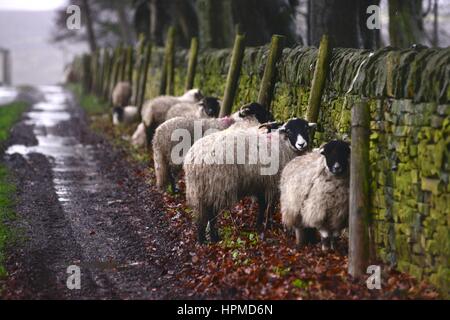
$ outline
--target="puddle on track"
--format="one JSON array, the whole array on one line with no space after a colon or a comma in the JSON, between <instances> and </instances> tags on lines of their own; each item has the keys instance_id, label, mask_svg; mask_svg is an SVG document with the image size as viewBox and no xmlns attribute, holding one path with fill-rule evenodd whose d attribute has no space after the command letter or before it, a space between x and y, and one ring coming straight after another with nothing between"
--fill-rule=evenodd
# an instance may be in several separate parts
<instances>
[{"instance_id":1,"label":"puddle on track","mask_svg":"<svg viewBox=\"0 0 450 320\"><path fill-rule=\"evenodd\" d=\"M55 86L38 87L45 100L35 104L32 107L25 115L26 119L24 123L33 127L33 132L38 142L36 146L13 145L8 148L5 153L9 155L16 153L20 154L26 158L30 153L38 153L47 157L52 165L54 187L60 203L65 211L69 211L72 208L76 207L76 196L75 192L79 192L80 188L88 193L96 193L101 183L97 170L97 163L94 157L94 153L93 146L81 144L75 136L63 136L61 133L64 123L71 120L73 115L70 111L71 96L62 88ZM75 175L77 177L76 184L74 180Z\"/></svg>"},{"instance_id":2,"label":"puddle on track","mask_svg":"<svg viewBox=\"0 0 450 320\"><path fill-rule=\"evenodd\" d=\"M18 95L18 91L15 88L11 87L4 87L0 86L0 107L3 105L11 103L16 99Z\"/></svg>"}]
</instances>

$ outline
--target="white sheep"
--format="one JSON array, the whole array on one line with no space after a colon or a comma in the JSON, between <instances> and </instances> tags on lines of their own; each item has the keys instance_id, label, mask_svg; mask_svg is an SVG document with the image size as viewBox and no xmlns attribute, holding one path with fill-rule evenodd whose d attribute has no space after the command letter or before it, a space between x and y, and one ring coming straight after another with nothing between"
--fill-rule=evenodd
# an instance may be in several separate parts
<instances>
[{"instance_id":1,"label":"white sheep","mask_svg":"<svg viewBox=\"0 0 450 320\"><path fill-rule=\"evenodd\" d=\"M173 118L166 121L156 129L153 140L153 151L154 165L158 187L162 190L170 184L174 192L176 189L176 177L181 168L184 157L186 153L195 141L202 137L217 131L223 130L231 126L248 127L260 125L260 120L264 122L272 119L272 115L262 106L258 104L250 104L244 106L237 112L230 117L204 119L200 119L180 117ZM258 113L259 120L255 117ZM173 155L173 151L178 153ZM178 141L181 137L182 141Z\"/></svg>"},{"instance_id":2,"label":"white sheep","mask_svg":"<svg viewBox=\"0 0 450 320\"><path fill-rule=\"evenodd\" d=\"M283 224L289 228L295 228L296 242L299 247L306 242L304 228L318 228L322 241L322 249L334 248L335 237L347 226L348 220L349 190L349 176L348 172L350 151L349 144L343 141L333 140L324 145L320 150L315 150L303 156L294 159L286 165L282 173L280 184L280 199Z\"/></svg>"},{"instance_id":3,"label":"white sheep","mask_svg":"<svg viewBox=\"0 0 450 320\"><path fill-rule=\"evenodd\" d=\"M198 239L203 244L206 240L205 229L209 221L211 242L219 241L219 237L215 224L217 217L223 209L230 208L242 198L248 196L256 197L259 203L259 213L257 219L257 227L261 228L267 207L269 217L275 205L279 192L278 186L282 168L292 159L306 150L308 144L310 128L315 125L298 118L290 120L277 131L267 134L261 133L257 130L237 128L233 130L229 129L210 135L198 140L187 153L183 167L185 173L187 202L194 210L197 217Z\"/></svg>"},{"instance_id":4,"label":"white sheep","mask_svg":"<svg viewBox=\"0 0 450 320\"><path fill-rule=\"evenodd\" d=\"M138 117L139 113L138 108L135 106L127 106L125 107L115 107L113 110L113 125L117 125L121 123L129 124L135 122L139 119Z\"/></svg>"},{"instance_id":5,"label":"white sheep","mask_svg":"<svg viewBox=\"0 0 450 320\"><path fill-rule=\"evenodd\" d=\"M220 110L221 104L219 99L215 97L203 97L199 102L195 103L188 103L184 102L176 104L168 110L166 117L166 121L173 118L177 117L192 118L217 118Z\"/></svg>"},{"instance_id":6,"label":"white sheep","mask_svg":"<svg viewBox=\"0 0 450 320\"><path fill-rule=\"evenodd\" d=\"M116 107L123 107L128 105L132 94L132 88L130 83L126 81L121 81L116 84L113 90L112 94L112 98L113 106Z\"/></svg>"}]
</instances>

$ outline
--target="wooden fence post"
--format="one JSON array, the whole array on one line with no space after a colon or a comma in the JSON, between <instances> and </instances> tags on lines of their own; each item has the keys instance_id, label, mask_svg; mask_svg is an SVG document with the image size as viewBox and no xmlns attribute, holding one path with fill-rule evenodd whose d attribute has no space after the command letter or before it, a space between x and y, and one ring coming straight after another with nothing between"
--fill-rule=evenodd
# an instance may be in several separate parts
<instances>
[{"instance_id":1,"label":"wooden fence post","mask_svg":"<svg viewBox=\"0 0 450 320\"><path fill-rule=\"evenodd\" d=\"M193 88L196 70L197 63L198 49L198 38L194 37L191 40L190 52L188 66L186 81L185 86L185 91L187 91Z\"/></svg>"},{"instance_id":2,"label":"wooden fence post","mask_svg":"<svg viewBox=\"0 0 450 320\"><path fill-rule=\"evenodd\" d=\"M92 81L91 92L92 94L96 94L98 86L99 75L100 55L99 49L98 49L94 52L93 57L92 61L91 59L93 65L91 70L92 72Z\"/></svg>"},{"instance_id":3,"label":"wooden fence post","mask_svg":"<svg viewBox=\"0 0 450 320\"><path fill-rule=\"evenodd\" d=\"M131 85L132 83L133 65L134 59L133 55L134 51L132 46L130 46L127 48L126 61L126 68L125 81L129 82Z\"/></svg>"},{"instance_id":4,"label":"wooden fence post","mask_svg":"<svg viewBox=\"0 0 450 320\"><path fill-rule=\"evenodd\" d=\"M120 68L120 74L119 81L124 81L126 80L126 76L127 58L127 48L123 48L122 51L121 61Z\"/></svg>"},{"instance_id":5,"label":"wooden fence post","mask_svg":"<svg viewBox=\"0 0 450 320\"><path fill-rule=\"evenodd\" d=\"M102 96L105 101L107 101L108 97L108 90L111 76L112 72L112 57L108 49L106 49L105 54L105 75L104 82L102 88Z\"/></svg>"},{"instance_id":6,"label":"wooden fence post","mask_svg":"<svg viewBox=\"0 0 450 320\"><path fill-rule=\"evenodd\" d=\"M227 79L226 86L224 94L223 103L220 112L220 118L230 114L231 112L235 97L243 59L245 47L245 35L237 34L235 40L228 74Z\"/></svg>"},{"instance_id":7,"label":"wooden fence post","mask_svg":"<svg viewBox=\"0 0 450 320\"><path fill-rule=\"evenodd\" d=\"M170 87L174 85L168 83L173 80L173 73L170 72L169 68L172 67L173 69L174 40L175 36L175 29L172 25L168 30L166 42L164 59L160 83L160 95L163 95L169 92Z\"/></svg>"},{"instance_id":8,"label":"wooden fence post","mask_svg":"<svg viewBox=\"0 0 450 320\"><path fill-rule=\"evenodd\" d=\"M108 53L105 47L99 52L101 52L100 69L100 76L98 84L97 92L97 96L99 97L103 97L103 86L105 83L105 79L107 64L107 60L106 56Z\"/></svg>"},{"instance_id":9,"label":"wooden fence post","mask_svg":"<svg viewBox=\"0 0 450 320\"><path fill-rule=\"evenodd\" d=\"M349 256L348 273L354 277L360 277L366 273L366 269L369 261L369 196L369 153L370 113L367 99L363 99L352 107L351 122L352 122L351 139L350 187L349 210Z\"/></svg>"},{"instance_id":10,"label":"wooden fence post","mask_svg":"<svg viewBox=\"0 0 450 320\"><path fill-rule=\"evenodd\" d=\"M83 94L87 95L90 91L91 83L91 55L87 54L84 54L82 59L83 67L82 80Z\"/></svg>"},{"instance_id":11,"label":"wooden fence post","mask_svg":"<svg viewBox=\"0 0 450 320\"><path fill-rule=\"evenodd\" d=\"M331 48L329 44L329 39L328 35L323 35L320 44L318 51L318 55L315 68L312 82L310 95L308 104L307 121L317 123L318 119L322 95L324 89L327 76L329 60L331 51Z\"/></svg>"},{"instance_id":12,"label":"wooden fence post","mask_svg":"<svg viewBox=\"0 0 450 320\"><path fill-rule=\"evenodd\" d=\"M140 84L142 76L143 76L142 71L143 66L145 57L144 58L145 44L145 39L143 34L141 33L139 36L138 45L137 47L135 63L136 73L134 77L134 82L132 86L132 88L134 95L133 94L134 99L132 104L135 106L139 106L139 100L140 94L139 92L140 88Z\"/></svg>"},{"instance_id":13,"label":"wooden fence post","mask_svg":"<svg viewBox=\"0 0 450 320\"><path fill-rule=\"evenodd\" d=\"M151 61L152 44L147 44L146 48L143 66L143 70L141 71L142 75L142 78L139 84L140 87L139 92L138 108L139 112L139 116L141 115L141 111L144 101L145 97L146 87L149 69L150 59Z\"/></svg>"},{"instance_id":14,"label":"wooden fence post","mask_svg":"<svg viewBox=\"0 0 450 320\"><path fill-rule=\"evenodd\" d=\"M122 54L123 49L121 45L116 49L115 56L113 69L113 73L111 79L112 80L110 85L109 92L109 103L112 104L112 95L115 85L119 82L120 78L121 66L121 62L123 57Z\"/></svg>"},{"instance_id":15,"label":"wooden fence post","mask_svg":"<svg viewBox=\"0 0 450 320\"><path fill-rule=\"evenodd\" d=\"M273 97L273 92L275 84L276 69L276 65L281 57L283 48L284 42L285 37L280 35L274 35L272 37L269 56L268 56L262 79L258 96L258 103L264 106L269 110Z\"/></svg>"},{"instance_id":16,"label":"wooden fence post","mask_svg":"<svg viewBox=\"0 0 450 320\"><path fill-rule=\"evenodd\" d=\"M167 81L166 94L171 95L175 94L174 93L174 89L175 81L174 77L175 59L175 29L176 28L172 27L169 31L168 40L168 46L167 67Z\"/></svg>"}]
</instances>

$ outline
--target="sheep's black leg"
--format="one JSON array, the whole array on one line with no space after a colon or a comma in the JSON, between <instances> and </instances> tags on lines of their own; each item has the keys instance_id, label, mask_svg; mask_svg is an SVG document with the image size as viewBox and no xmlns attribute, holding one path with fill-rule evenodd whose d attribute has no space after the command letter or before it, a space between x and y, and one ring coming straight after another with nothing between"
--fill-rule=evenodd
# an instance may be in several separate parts
<instances>
[{"instance_id":1,"label":"sheep's black leg","mask_svg":"<svg viewBox=\"0 0 450 320\"><path fill-rule=\"evenodd\" d=\"M206 243L206 229L208 221L208 214L206 210L202 209L201 209L199 213L198 212L197 229L198 239L199 243L203 244Z\"/></svg>"},{"instance_id":2,"label":"sheep's black leg","mask_svg":"<svg viewBox=\"0 0 450 320\"><path fill-rule=\"evenodd\" d=\"M269 204L266 209L265 220L265 229L271 229L273 221L273 218L275 210L275 204L271 203L273 204Z\"/></svg>"},{"instance_id":3,"label":"sheep's black leg","mask_svg":"<svg viewBox=\"0 0 450 320\"><path fill-rule=\"evenodd\" d=\"M151 124L147 127L146 128L146 132L147 144L147 148L150 149L151 149L152 144L153 134L156 128L156 126L152 124Z\"/></svg>"},{"instance_id":4,"label":"sheep's black leg","mask_svg":"<svg viewBox=\"0 0 450 320\"><path fill-rule=\"evenodd\" d=\"M305 244L305 237L304 228L302 227L296 227L295 230L296 242L296 246L300 248L301 247Z\"/></svg>"},{"instance_id":5,"label":"sheep's black leg","mask_svg":"<svg viewBox=\"0 0 450 320\"><path fill-rule=\"evenodd\" d=\"M317 239L316 232L317 232L315 228L304 228L303 232L304 234L304 243L307 244L315 244L318 242Z\"/></svg>"},{"instance_id":6,"label":"sheep's black leg","mask_svg":"<svg viewBox=\"0 0 450 320\"><path fill-rule=\"evenodd\" d=\"M209 224L210 230L210 234L211 242L218 242L220 241L220 237L217 229L215 225L217 220L217 218L216 213L211 210L210 211Z\"/></svg>"},{"instance_id":7,"label":"sheep's black leg","mask_svg":"<svg viewBox=\"0 0 450 320\"><path fill-rule=\"evenodd\" d=\"M266 207L267 209L267 204L266 199L264 195L259 195L258 198L259 210L257 218L256 226L259 231L262 231L263 224L265 215Z\"/></svg>"},{"instance_id":8,"label":"sheep's black leg","mask_svg":"<svg viewBox=\"0 0 450 320\"><path fill-rule=\"evenodd\" d=\"M178 187L177 189L176 178L173 176L175 175L171 172L169 172L169 180L172 192L173 193L178 193L179 191Z\"/></svg>"},{"instance_id":9,"label":"sheep's black leg","mask_svg":"<svg viewBox=\"0 0 450 320\"><path fill-rule=\"evenodd\" d=\"M339 236L339 232L334 232L331 234L331 238L330 245L331 249L334 250L336 249L336 243Z\"/></svg>"}]
</instances>

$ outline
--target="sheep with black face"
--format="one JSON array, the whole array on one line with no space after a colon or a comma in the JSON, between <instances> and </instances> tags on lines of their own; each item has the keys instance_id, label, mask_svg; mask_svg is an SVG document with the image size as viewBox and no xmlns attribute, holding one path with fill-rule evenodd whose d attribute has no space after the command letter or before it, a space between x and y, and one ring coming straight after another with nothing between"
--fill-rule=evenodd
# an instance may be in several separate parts
<instances>
[{"instance_id":1,"label":"sheep with black face","mask_svg":"<svg viewBox=\"0 0 450 320\"><path fill-rule=\"evenodd\" d=\"M117 125L121 123L129 124L138 121L138 108L135 106L128 106L124 107L114 107L113 112L113 125Z\"/></svg>"},{"instance_id":2,"label":"sheep with black face","mask_svg":"<svg viewBox=\"0 0 450 320\"><path fill-rule=\"evenodd\" d=\"M294 159L286 165L281 176L280 187L281 195L280 199L283 224L295 230L297 246L302 246L305 242L304 228L316 228L321 235L322 249L334 248L335 239L348 224L349 186L349 171L350 147L348 143L340 140L334 140L305 155Z\"/></svg>"},{"instance_id":3,"label":"sheep with black face","mask_svg":"<svg viewBox=\"0 0 450 320\"><path fill-rule=\"evenodd\" d=\"M269 217L279 196L278 184L282 169L291 160L306 150L308 145L310 129L315 125L304 120L295 118L290 120L278 130L268 134L259 132L258 130L241 128L229 129L207 136L197 141L188 152L185 158L183 167L185 172L187 202L194 210L197 217L198 239L201 243L206 241L205 229L209 221L211 242L219 241L219 237L215 224L218 216L222 210L231 208L242 198L248 196L255 197L258 201L260 207L257 219L257 227L261 228L267 209ZM245 114L250 110L246 109L241 114Z\"/></svg>"},{"instance_id":4,"label":"sheep with black face","mask_svg":"<svg viewBox=\"0 0 450 320\"><path fill-rule=\"evenodd\" d=\"M191 147L195 141L209 134L229 128L248 127L257 126L264 122L273 119L272 114L262 105L255 103L242 106L240 110L229 117L205 119L196 119L180 117L173 118L166 121L156 129L153 141L153 154L157 185L162 190L171 184L172 190L176 190L175 185L176 177L181 168L182 162L186 153L189 148L183 148L179 150L181 154L177 153L175 162L171 152L180 144L179 139L188 137L189 141L184 146ZM204 102L206 108L210 102ZM177 133L181 135L176 136ZM180 141L185 143L187 141Z\"/></svg>"}]
</instances>

